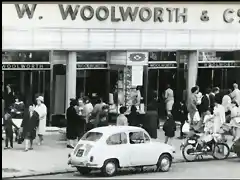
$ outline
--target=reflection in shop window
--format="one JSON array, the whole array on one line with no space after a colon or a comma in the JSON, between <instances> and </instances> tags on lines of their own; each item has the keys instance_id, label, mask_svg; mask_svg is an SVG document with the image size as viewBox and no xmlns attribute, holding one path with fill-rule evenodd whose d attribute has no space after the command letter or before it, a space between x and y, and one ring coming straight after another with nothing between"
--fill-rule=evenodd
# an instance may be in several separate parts
<instances>
[{"instance_id":1,"label":"reflection in shop window","mask_svg":"<svg viewBox=\"0 0 240 180\"><path fill-rule=\"evenodd\" d=\"M77 61L79 62L83 61L81 62L104 62L106 61L107 53L105 52L92 52L88 51L90 52L77 52Z\"/></svg>"},{"instance_id":2,"label":"reflection in shop window","mask_svg":"<svg viewBox=\"0 0 240 180\"><path fill-rule=\"evenodd\" d=\"M2 62L49 62L49 52L47 51L15 51L11 51L5 52L7 51L3 52L2 53Z\"/></svg>"},{"instance_id":3,"label":"reflection in shop window","mask_svg":"<svg viewBox=\"0 0 240 180\"><path fill-rule=\"evenodd\" d=\"M149 61L176 61L176 52L150 52L149 55Z\"/></svg>"},{"instance_id":4,"label":"reflection in shop window","mask_svg":"<svg viewBox=\"0 0 240 180\"><path fill-rule=\"evenodd\" d=\"M199 61L240 61L240 51L228 51L224 52L210 51L200 51L199 54Z\"/></svg>"}]
</instances>

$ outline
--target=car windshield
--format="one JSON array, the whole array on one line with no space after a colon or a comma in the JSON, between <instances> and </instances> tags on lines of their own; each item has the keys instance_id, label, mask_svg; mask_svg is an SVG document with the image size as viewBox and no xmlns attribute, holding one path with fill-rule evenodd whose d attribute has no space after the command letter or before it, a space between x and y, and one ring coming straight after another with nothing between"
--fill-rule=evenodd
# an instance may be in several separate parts
<instances>
[{"instance_id":1,"label":"car windshield","mask_svg":"<svg viewBox=\"0 0 240 180\"><path fill-rule=\"evenodd\" d=\"M85 134L84 135L81 139L81 140L90 141L96 142L97 141L103 136L103 134L99 132L88 132Z\"/></svg>"}]
</instances>

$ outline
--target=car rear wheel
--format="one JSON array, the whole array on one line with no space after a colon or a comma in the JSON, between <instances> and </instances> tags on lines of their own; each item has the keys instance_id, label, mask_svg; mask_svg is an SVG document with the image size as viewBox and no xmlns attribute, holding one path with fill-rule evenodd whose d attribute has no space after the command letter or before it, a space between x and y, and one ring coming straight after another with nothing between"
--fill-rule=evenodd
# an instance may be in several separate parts
<instances>
[{"instance_id":1,"label":"car rear wheel","mask_svg":"<svg viewBox=\"0 0 240 180\"><path fill-rule=\"evenodd\" d=\"M106 161L105 161L103 166L101 170L103 175L107 177L110 177L116 175L118 167L118 162L115 160L108 160Z\"/></svg>"},{"instance_id":2,"label":"car rear wheel","mask_svg":"<svg viewBox=\"0 0 240 180\"><path fill-rule=\"evenodd\" d=\"M77 167L77 171L78 170L80 174L85 175L86 175L90 174L91 170L90 168L84 167Z\"/></svg>"},{"instance_id":3,"label":"car rear wheel","mask_svg":"<svg viewBox=\"0 0 240 180\"><path fill-rule=\"evenodd\" d=\"M164 154L160 156L158 160L157 167L156 171L167 172L168 172L171 166L172 162L172 160L171 155L167 154Z\"/></svg>"}]
</instances>

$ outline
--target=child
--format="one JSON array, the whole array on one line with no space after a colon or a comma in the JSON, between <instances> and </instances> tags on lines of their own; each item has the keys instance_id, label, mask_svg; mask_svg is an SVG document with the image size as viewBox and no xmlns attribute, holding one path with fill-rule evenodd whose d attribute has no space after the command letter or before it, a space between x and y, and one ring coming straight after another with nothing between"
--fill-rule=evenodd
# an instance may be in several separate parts
<instances>
[{"instance_id":1,"label":"child","mask_svg":"<svg viewBox=\"0 0 240 180\"><path fill-rule=\"evenodd\" d=\"M211 110L210 109L206 111L206 115L204 117L204 123L205 127L204 125L204 131L205 133L209 133L212 134L213 132L213 115L211 114Z\"/></svg>"},{"instance_id":2,"label":"child","mask_svg":"<svg viewBox=\"0 0 240 180\"><path fill-rule=\"evenodd\" d=\"M11 108L7 108L5 109L4 120L4 128L6 136L5 141L5 148L3 149L8 149L13 148L13 129L12 125L13 126L17 129L20 129L13 123L11 113ZM8 143L10 140L10 146L9 148Z\"/></svg>"},{"instance_id":3,"label":"child","mask_svg":"<svg viewBox=\"0 0 240 180\"><path fill-rule=\"evenodd\" d=\"M171 146L171 141L172 139L175 135L176 128L176 124L171 113L168 113L167 119L163 126L163 130L165 133L165 144L170 144Z\"/></svg>"}]
</instances>

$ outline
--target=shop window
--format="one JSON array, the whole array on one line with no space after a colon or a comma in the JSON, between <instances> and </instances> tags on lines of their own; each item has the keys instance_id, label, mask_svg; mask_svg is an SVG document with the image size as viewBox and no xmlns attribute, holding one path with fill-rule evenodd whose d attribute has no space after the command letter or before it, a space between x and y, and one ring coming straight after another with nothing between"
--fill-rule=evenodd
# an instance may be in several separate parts
<instances>
[{"instance_id":1,"label":"shop window","mask_svg":"<svg viewBox=\"0 0 240 180\"><path fill-rule=\"evenodd\" d=\"M77 52L77 62L106 62L107 58L107 53L105 52Z\"/></svg>"},{"instance_id":2,"label":"shop window","mask_svg":"<svg viewBox=\"0 0 240 180\"><path fill-rule=\"evenodd\" d=\"M149 61L176 61L176 52L149 52Z\"/></svg>"},{"instance_id":3,"label":"shop window","mask_svg":"<svg viewBox=\"0 0 240 180\"><path fill-rule=\"evenodd\" d=\"M49 51L17 51L10 51L6 52L2 52L2 62L49 62Z\"/></svg>"}]
</instances>

